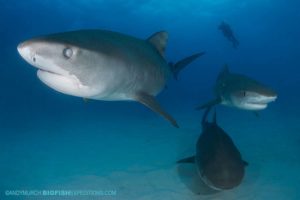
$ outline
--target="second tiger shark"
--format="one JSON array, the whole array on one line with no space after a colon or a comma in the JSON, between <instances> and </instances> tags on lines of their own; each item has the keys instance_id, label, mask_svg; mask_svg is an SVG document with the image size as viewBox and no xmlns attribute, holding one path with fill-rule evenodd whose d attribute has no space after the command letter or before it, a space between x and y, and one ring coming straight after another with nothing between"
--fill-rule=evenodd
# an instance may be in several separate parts
<instances>
[{"instance_id":1,"label":"second tiger shark","mask_svg":"<svg viewBox=\"0 0 300 200\"><path fill-rule=\"evenodd\" d=\"M274 90L267 86L247 76L240 74L230 72L229 68L226 64L221 72L218 76L216 83L214 87L214 91L216 96L216 98L202 105L197 107L197 109L201 109L209 107L220 104L237 108L245 110L258 111L267 108L268 104L276 100L277 98L277 94Z\"/></svg>"},{"instance_id":2,"label":"second tiger shark","mask_svg":"<svg viewBox=\"0 0 300 200\"><path fill-rule=\"evenodd\" d=\"M168 63L164 57L168 36L167 32L161 31L154 34L146 40L139 39L131 36L115 32L104 30L80 30L74 31L59 33L38 37L20 43L17 48L21 56L30 64L38 69L37 74L38 78L48 86L53 89L62 93L88 99L115 101L136 101L142 103L168 120L176 127L179 127L174 118L165 111L156 100L155 96L164 89L167 81L172 75L176 77L179 71L198 57L204 54L204 52L193 55L182 60L173 65Z\"/></svg>"}]
</instances>

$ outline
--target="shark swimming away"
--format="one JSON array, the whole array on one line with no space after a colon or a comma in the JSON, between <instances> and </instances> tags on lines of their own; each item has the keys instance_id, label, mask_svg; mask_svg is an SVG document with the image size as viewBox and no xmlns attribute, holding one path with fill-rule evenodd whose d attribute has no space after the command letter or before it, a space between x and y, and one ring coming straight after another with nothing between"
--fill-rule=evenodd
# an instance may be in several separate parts
<instances>
[{"instance_id":1,"label":"shark swimming away","mask_svg":"<svg viewBox=\"0 0 300 200\"><path fill-rule=\"evenodd\" d=\"M226 64L224 68L218 76L214 89L215 94L216 98L202 105L197 107L196 109L201 109L213 106L219 104L235 107L240 109L256 111L264 109L267 107L268 103L275 101L277 98L277 94L275 91L261 83L244 75L233 73L230 72L228 67Z\"/></svg>"},{"instance_id":2,"label":"shark swimming away","mask_svg":"<svg viewBox=\"0 0 300 200\"><path fill-rule=\"evenodd\" d=\"M162 91L165 86L168 79L172 76L177 77L178 72L198 57L204 54L204 52L193 55L182 60L175 64L168 64L164 57L168 36L167 32L161 31L154 34L146 40L142 40L131 36L115 32L103 30L79 30L77 31L65 32L43 36L28 40L19 44L17 48L20 55L30 64L38 69L37 74L38 78L49 87L64 94L90 99L112 101L136 101L141 103L158 113L178 128L178 125L174 118L165 111L156 100L155 96Z\"/></svg>"},{"instance_id":3,"label":"shark swimming away","mask_svg":"<svg viewBox=\"0 0 300 200\"><path fill-rule=\"evenodd\" d=\"M190 163L196 165L197 172L201 179L209 188L220 191L221 190L231 189L238 186L241 182L245 174L245 167L249 164L243 160L241 155L238 149L230 137L222 128L218 126L216 116L216 111L214 114L213 122L207 122L207 116L211 108L212 107L208 107L205 112L202 119L202 132L197 142L196 147L196 155L191 157L185 158L176 162L179 163Z\"/></svg>"}]
</instances>

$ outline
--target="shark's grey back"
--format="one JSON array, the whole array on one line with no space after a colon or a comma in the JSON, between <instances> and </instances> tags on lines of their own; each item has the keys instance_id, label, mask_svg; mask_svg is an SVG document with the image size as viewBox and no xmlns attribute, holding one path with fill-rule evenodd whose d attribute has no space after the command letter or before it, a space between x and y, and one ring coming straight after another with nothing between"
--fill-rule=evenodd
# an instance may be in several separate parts
<instances>
[{"instance_id":1,"label":"shark's grey back","mask_svg":"<svg viewBox=\"0 0 300 200\"><path fill-rule=\"evenodd\" d=\"M239 185L244 177L245 169L245 163L242 159L241 155L239 151L228 134L219 127L216 122L216 118L214 118L214 122L211 123L203 120L202 124L203 128L203 131L197 142L196 151L195 161L197 165L200 175L205 183L214 189L230 189Z\"/></svg>"}]
</instances>

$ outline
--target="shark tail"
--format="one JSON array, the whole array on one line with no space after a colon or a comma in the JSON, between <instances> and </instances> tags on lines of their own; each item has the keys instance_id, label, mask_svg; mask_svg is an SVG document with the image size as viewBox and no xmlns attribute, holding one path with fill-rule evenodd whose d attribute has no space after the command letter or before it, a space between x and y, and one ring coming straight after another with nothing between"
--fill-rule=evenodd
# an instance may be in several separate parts
<instances>
[{"instance_id":1,"label":"shark tail","mask_svg":"<svg viewBox=\"0 0 300 200\"><path fill-rule=\"evenodd\" d=\"M185 58L181 60L174 64L173 63L169 63L169 64L171 68L171 70L175 79L178 80L178 75L180 71L196 59L201 56L205 54L205 52L200 52L202 53L198 53Z\"/></svg>"}]
</instances>

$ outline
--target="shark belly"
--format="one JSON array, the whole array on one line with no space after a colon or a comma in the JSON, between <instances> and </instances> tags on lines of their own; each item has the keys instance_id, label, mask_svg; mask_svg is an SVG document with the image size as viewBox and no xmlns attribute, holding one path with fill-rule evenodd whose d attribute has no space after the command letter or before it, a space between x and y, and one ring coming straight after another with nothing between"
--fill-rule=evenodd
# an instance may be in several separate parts
<instances>
[{"instance_id":1,"label":"shark belly","mask_svg":"<svg viewBox=\"0 0 300 200\"><path fill-rule=\"evenodd\" d=\"M99 94L98 94L89 98L99 100L111 101L128 100L135 100L134 98L137 93L142 92L155 96L163 89L166 81L163 75L158 73L157 77L152 75L151 71L155 70L148 71L134 70L126 70L121 77L113 76L105 81L106 89ZM94 87L100 87L102 83L98 83L100 84Z\"/></svg>"}]
</instances>

